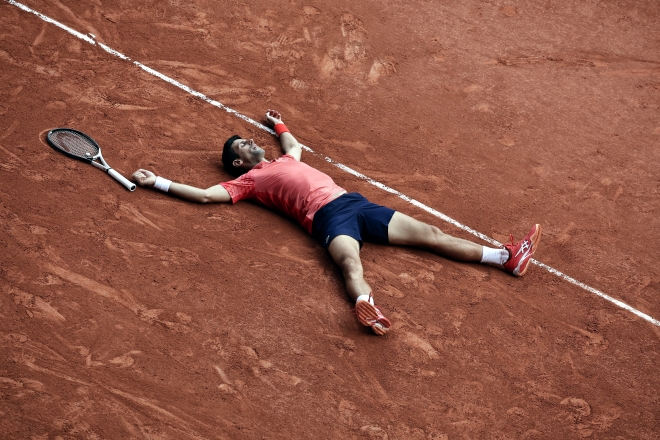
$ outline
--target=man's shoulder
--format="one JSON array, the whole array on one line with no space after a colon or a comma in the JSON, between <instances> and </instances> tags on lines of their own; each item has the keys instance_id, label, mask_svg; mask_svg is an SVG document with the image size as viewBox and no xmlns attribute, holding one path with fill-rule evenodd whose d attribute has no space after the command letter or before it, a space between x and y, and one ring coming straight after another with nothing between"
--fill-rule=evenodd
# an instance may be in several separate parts
<instances>
[{"instance_id":1,"label":"man's shoulder","mask_svg":"<svg viewBox=\"0 0 660 440\"><path fill-rule=\"evenodd\" d=\"M293 156L289 154L285 154L267 164L266 167L278 164L286 164L289 166L293 166L300 165L304 167L311 167L307 164L299 160Z\"/></svg>"},{"instance_id":2,"label":"man's shoulder","mask_svg":"<svg viewBox=\"0 0 660 440\"><path fill-rule=\"evenodd\" d=\"M296 158L289 154L284 154L274 161L275 162L287 162L292 161L299 162Z\"/></svg>"},{"instance_id":3,"label":"man's shoulder","mask_svg":"<svg viewBox=\"0 0 660 440\"><path fill-rule=\"evenodd\" d=\"M295 169L301 172L305 170L313 167L303 162L288 154L285 154L269 162L268 161L262 162L252 169L248 174L255 175L268 174L273 172L280 166L289 170Z\"/></svg>"}]
</instances>

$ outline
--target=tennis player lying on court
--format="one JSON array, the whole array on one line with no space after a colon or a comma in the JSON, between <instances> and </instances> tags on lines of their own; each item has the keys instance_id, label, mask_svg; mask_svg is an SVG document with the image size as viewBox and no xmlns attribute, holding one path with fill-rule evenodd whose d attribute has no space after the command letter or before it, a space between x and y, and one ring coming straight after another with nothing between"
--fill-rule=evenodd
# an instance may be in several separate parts
<instances>
[{"instance_id":1,"label":"tennis player lying on court","mask_svg":"<svg viewBox=\"0 0 660 440\"><path fill-rule=\"evenodd\" d=\"M384 335L390 328L390 322L374 304L372 288L365 282L360 256L360 249L364 241L386 244L422 247L444 257L465 262L479 262L498 266L516 276L524 275L541 238L541 227L537 224L533 226L525 238L517 243L506 244L503 248L490 248L443 233L440 229L383 206L371 203L358 193L348 193L324 173L300 161L302 152L301 146L283 123L279 111L267 110L266 119L278 135L284 155L273 161L265 160L265 151L254 143L252 139L243 139L236 135L225 141L222 157L224 168L237 178L203 189L169 181L147 170L139 169L132 175L140 186L153 187L183 199L201 203L219 202L234 203L246 199L256 200L293 218L326 248L342 270L349 296L356 302L355 311L360 323L371 328L377 335Z\"/></svg>"}]
</instances>

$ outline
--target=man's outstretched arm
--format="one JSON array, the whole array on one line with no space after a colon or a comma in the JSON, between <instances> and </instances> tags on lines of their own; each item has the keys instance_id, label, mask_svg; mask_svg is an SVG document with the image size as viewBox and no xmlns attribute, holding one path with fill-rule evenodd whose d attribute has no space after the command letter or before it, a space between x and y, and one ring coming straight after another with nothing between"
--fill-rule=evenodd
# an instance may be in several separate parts
<instances>
[{"instance_id":1,"label":"man's outstretched arm","mask_svg":"<svg viewBox=\"0 0 660 440\"><path fill-rule=\"evenodd\" d=\"M199 203L214 203L230 202L231 198L227 190L222 185L217 185L204 189L170 181L159 177L158 186L156 181L157 177L153 172L143 169L138 169L132 176L135 181L142 187L156 187L172 195L182 199Z\"/></svg>"},{"instance_id":2,"label":"man's outstretched arm","mask_svg":"<svg viewBox=\"0 0 660 440\"><path fill-rule=\"evenodd\" d=\"M277 111L273 110L268 110L266 114L266 120L275 130L278 134L282 150L286 154L293 156L296 160L300 161L302 152L302 147L284 125L281 118L281 114ZM283 127L285 131L280 133L279 131Z\"/></svg>"}]
</instances>

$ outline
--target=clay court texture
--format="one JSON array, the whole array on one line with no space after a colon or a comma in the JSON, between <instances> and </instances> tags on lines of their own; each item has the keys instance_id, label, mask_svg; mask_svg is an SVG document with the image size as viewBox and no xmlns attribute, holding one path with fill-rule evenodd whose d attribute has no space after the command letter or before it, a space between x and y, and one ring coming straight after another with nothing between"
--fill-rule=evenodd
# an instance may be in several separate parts
<instances>
[{"instance_id":1,"label":"clay court texture","mask_svg":"<svg viewBox=\"0 0 660 440\"><path fill-rule=\"evenodd\" d=\"M351 0L211 1L1 0L0 9L0 437L4 439L578 439L660 439L660 221L660 4L656 1ZM486 244L522 238L535 222L543 226L542 242L526 275L517 279L494 267L459 263L418 250L366 244L361 252L367 279L394 328L382 338L357 323L340 273L325 250L292 221L254 204L196 205L142 187L131 193L99 169L56 152L43 139L50 128L71 126L97 139L109 164L128 177L141 166L175 181L206 187L231 179L220 163L222 143L234 133L255 139L272 159L280 154L277 139L259 125L267 108L277 109L296 138L307 147L302 160L332 176L341 186L454 234Z\"/></svg>"}]
</instances>

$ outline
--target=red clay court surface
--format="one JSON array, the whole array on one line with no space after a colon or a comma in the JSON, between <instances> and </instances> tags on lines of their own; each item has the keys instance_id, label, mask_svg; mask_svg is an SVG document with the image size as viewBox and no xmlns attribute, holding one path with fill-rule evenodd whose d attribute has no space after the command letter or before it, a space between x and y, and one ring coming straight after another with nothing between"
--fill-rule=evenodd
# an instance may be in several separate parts
<instances>
[{"instance_id":1,"label":"red clay court surface","mask_svg":"<svg viewBox=\"0 0 660 440\"><path fill-rule=\"evenodd\" d=\"M520 280L492 267L456 263L418 250L365 245L361 255L378 304L394 324L389 336L381 339L356 323L340 274L325 251L291 221L255 205L194 205L139 187L133 194L97 169L57 153L42 141L48 129L67 125L98 140L109 163L127 176L142 166L173 180L206 187L228 179L220 164L221 143L234 132L254 138L273 158L279 154L277 140L266 132L3 0L0 7L0 431L2 439L287 439L291 438L428 439L660 439L660 327L535 265ZM298 140L319 154L304 153L303 160L332 176L340 185L460 236L476 238L325 161L328 156L501 242L524 236L534 222L542 224L544 233L536 259L659 320L660 316L660 178L660 4L656 1L323 1L121 1L25 0L23 4L260 122L267 108L277 108Z\"/></svg>"}]
</instances>

